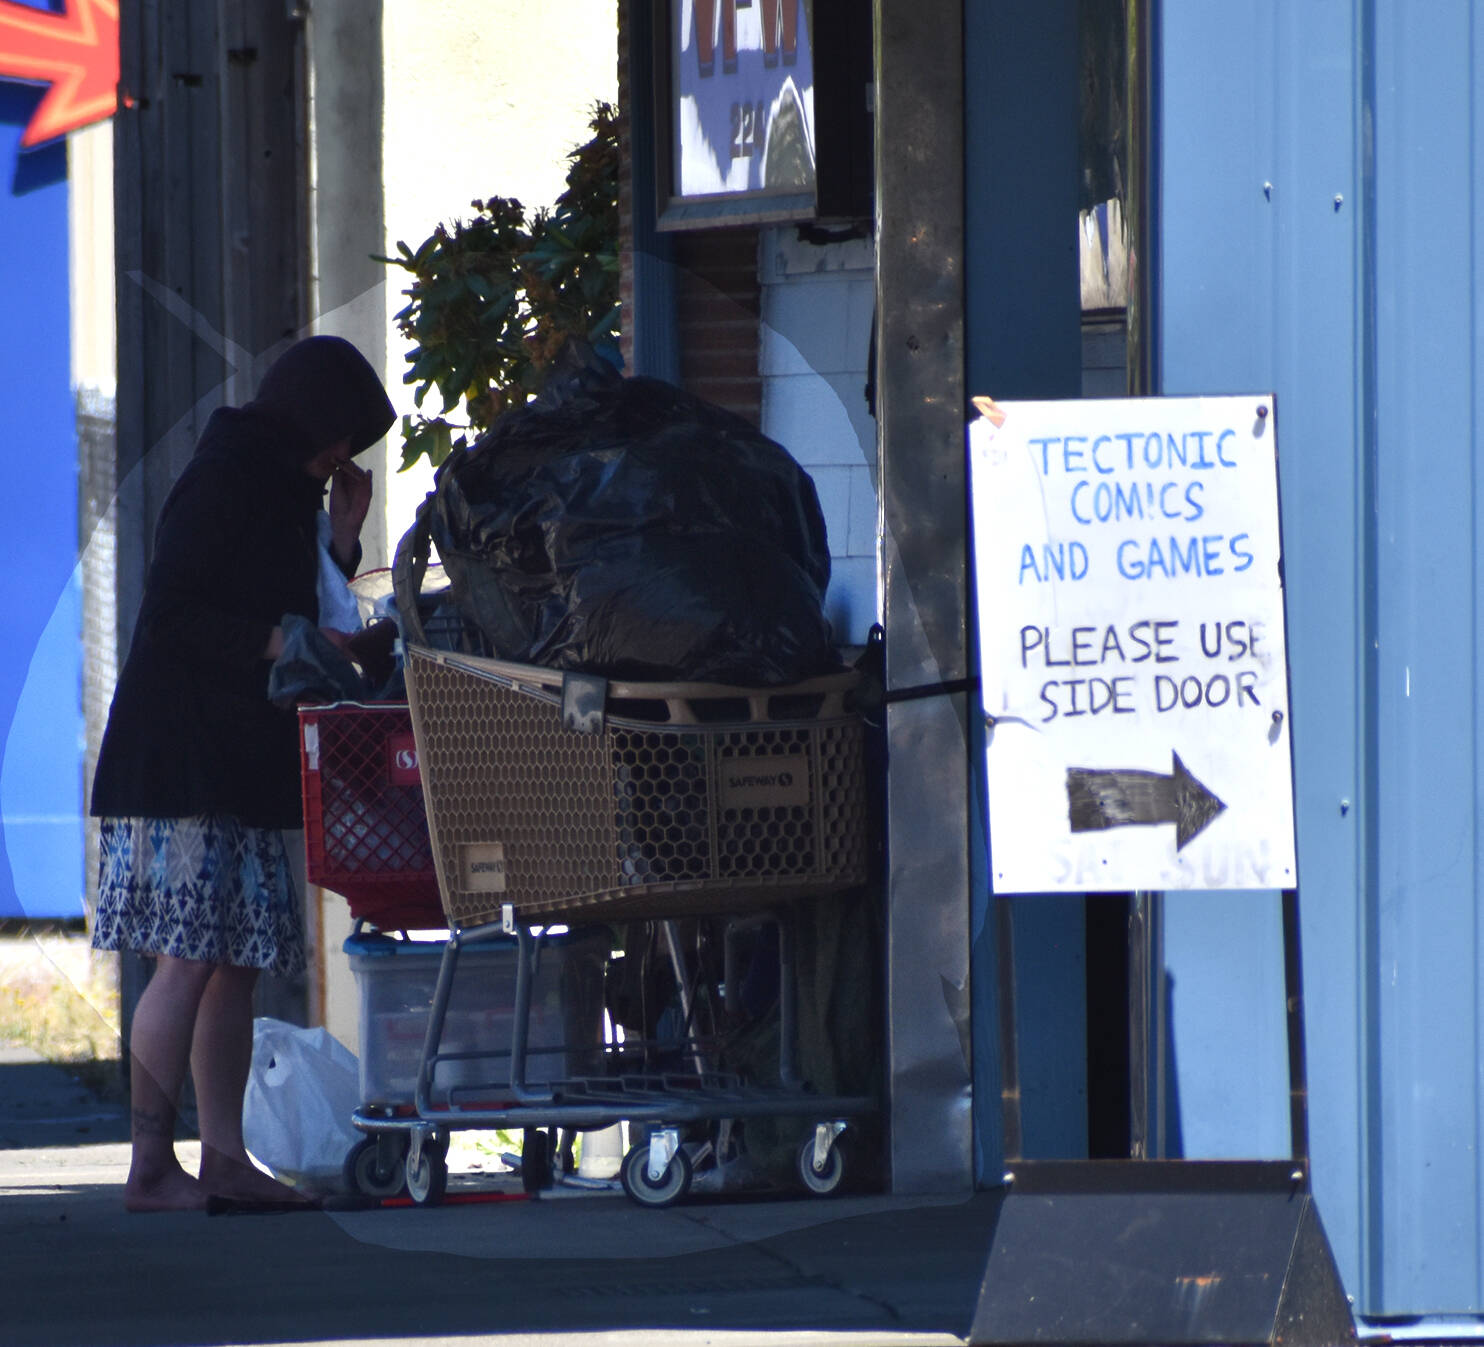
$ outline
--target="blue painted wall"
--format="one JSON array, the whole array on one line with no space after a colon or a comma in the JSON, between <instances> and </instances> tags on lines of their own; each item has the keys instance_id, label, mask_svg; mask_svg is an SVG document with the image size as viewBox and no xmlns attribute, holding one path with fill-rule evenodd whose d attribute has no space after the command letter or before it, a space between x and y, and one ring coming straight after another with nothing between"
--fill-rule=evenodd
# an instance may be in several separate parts
<instances>
[{"instance_id":1,"label":"blue painted wall","mask_svg":"<svg viewBox=\"0 0 1484 1347\"><path fill-rule=\"evenodd\" d=\"M39 89L0 81L0 294L6 297L5 322L0 326L0 388L3 392L5 491L0 494L0 561L5 579L5 656L0 662L0 731L5 749L0 774L0 818L3 822L3 851L0 855L0 918L83 915L82 724L80 701L80 601L74 576L77 547L76 446L70 376L66 146L59 141L24 153L19 150L20 135L39 98Z\"/></svg>"},{"instance_id":2,"label":"blue painted wall","mask_svg":"<svg viewBox=\"0 0 1484 1347\"><path fill-rule=\"evenodd\" d=\"M1477 1315L1484 1306L1484 1230L1480 888L1484 815L1480 537L1484 372L1484 8L1464 0L1179 1L1158 6L1160 386L1163 393L1277 392L1294 732L1314 1191L1345 1282L1362 1316ZM1175 986L1174 1036L1186 1154L1281 1154L1284 1044L1269 1008L1282 984L1276 898L1172 901L1165 948ZM1236 1097L1222 1097L1216 1062Z\"/></svg>"},{"instance_id":3,"label":"blue painted wall","mask_svg":"<svg viewBox=\"0 0 1484 1347\"><path fill-rule=\"evenodd\" d=\"M964 40L968 63L965 85L965 375L968 393L1006 400L1079 396L1082 382L1081 316L1076 247L1077 181L1076 6L1069 0L997 0L997 4L965 3ZM1053 895L992 899L988 893L988 847L981 814L974 819L970 924L975 1090L976 1181L994 1183L1003 1171L996 993L1000 960L995 903L1008 904L1012 933L1023 1155L1029 1158L1081 1158L1087 1154L1086 933L1082 898ZM983 736L978 726L969 733L976 808L983 809ZM1047 164L1066 164L1066 174L1047 173ZM976 612L971 579L969 612Z\"/></svg>"}]
</instances>

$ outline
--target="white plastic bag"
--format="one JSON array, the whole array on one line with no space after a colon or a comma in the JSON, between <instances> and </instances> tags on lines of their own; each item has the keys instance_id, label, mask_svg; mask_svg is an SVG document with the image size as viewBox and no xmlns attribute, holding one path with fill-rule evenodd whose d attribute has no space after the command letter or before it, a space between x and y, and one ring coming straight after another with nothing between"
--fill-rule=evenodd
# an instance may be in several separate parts
<instances>
[{"instance_id":1,"label":"white plastic bag","mask_svg":"<svg viewBox=\"0 0 1484 1347\"><path fill-rule=\"evenodd\" d=\"M342 1172L347 1154L362 1136L350 1121L353 1110L360 1104L358 1059L324 1028L303 1028L267 1016L254 1020L253 1059L244 1099L243 1134L247 1151L281 1181L293 1186L323 1191L343 1187Z\"/></svg>"},{"instance_id":2,"label":"white plastic bag","mask_svg":"<svg viewBox=\"0 0 1484 1347\"><path fill-rule=\"evenodd\" d=\"M317 517L318 559L317 593L318 601L318 625L340 631L353 632L360 629L363 624L362 617L356 597L343 573L331 554L331 522L327 511L321 510Z\"/></svg>"}]
</instances>

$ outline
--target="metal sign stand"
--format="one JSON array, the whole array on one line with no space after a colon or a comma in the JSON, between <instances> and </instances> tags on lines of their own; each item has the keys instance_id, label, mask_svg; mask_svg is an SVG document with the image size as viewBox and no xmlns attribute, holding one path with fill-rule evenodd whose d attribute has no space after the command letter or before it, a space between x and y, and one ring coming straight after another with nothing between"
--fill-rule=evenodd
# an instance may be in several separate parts
<instances>
[{"instance_id":1,"label":"metal sign stand","mask_svg":"<svg viewBox=\"0 0 1484 1347\"><path fill-rule=\"evenodd\" d=\"M1310 1190L1297 889L1282 894L1289 1064L1291 1159L1271 1161L1200 1161L1149 1159L1149 977L1131 979L1129 1028L1136 1054L1131 1064L1131 1158L1127 1160L1040 1161L1024 1159L1016 1033L1013 916L1009 903L996 901L1005 1175L992 1245L968 1339L972 1344L1284 1344L1288 1347L1328 1347L1357 1341L1352 1316ZM1139 894L1135 930L1146 924L1159 896Z\"/></svg>"}]
</instances>

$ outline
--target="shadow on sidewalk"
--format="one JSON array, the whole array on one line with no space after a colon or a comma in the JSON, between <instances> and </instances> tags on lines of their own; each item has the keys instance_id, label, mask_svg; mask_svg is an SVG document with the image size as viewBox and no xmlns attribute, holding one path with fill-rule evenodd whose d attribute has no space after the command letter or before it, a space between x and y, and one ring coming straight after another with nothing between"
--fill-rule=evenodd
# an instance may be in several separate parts
<instances>
[{"instance_id":1,"label":"shadow on sidewalk","mask_svg":"<svg viewBox=\"0 0 1484 1347\"><path fill-rule=\"evenodd\" d=\"M552 1334L555 1342L626 1331L634 1342L765 1342L776 1332L798 1345L849 1330L876 1344L957 1344L972 1317L998 1206L996 1194L918 1199L864 1195L796 1200L699 1201L654 1211L612 1195L417 1208L203 1216L200 1212L129 1216L120 1202L127 1147L128 1128L121 1088L99 1092L78 1074L23 1050L0 1048L0 1247L5 1249L0 1308L4 1347L150 1347L161 1342L311 1344L367 1340L422 1343L506 1334Z\"/></svg>"},{"instance_id":2,"label":"shadow on sidewalk","mask_svg":"<svg viewBox=\"0 0 1484 1347\"><path fill-rule=\"evenodd\" d=\"M129 1138L128 1105L117 1062L56 1064L23 1050L0 1049L0 1150L126 1142Z\"/></svg>"},{"instance_id":3,"label":"shadow on sidewalk","mask_svg":"<svg viewBox=\"0 0 1484 1347\"><path fill-rule=\"evenodd\" d=\"M848 1332L881 1347L957 1347L973 1315L996 1209L989 1195L934 1206L847 1197L801 1202L699 1203L642 1211L621 1196L369 1212L203 1216L197 1212L130 1217L110 1189L66 1180L7 1201L3 1211L7 1241L6 1347L150 1347L166 1341L220 1347L232 1344L435 1343L540 1334L574 1345L613 1332L636 1344L766 1343L774 1333L796 1347ZM78 1295L78 1276L85 1265L89 1294Z\"/></svg>"}]
</instances>

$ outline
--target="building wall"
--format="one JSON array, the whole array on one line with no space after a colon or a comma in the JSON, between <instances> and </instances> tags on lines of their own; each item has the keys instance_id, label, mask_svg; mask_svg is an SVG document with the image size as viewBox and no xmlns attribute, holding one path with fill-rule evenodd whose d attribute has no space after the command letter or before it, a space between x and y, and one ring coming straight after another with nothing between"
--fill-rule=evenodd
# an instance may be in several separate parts
<instances>
[{"instance_id":1,"label":"building wall","mask_svg":"<svg viewBox=\"0 0 1484 1347\"><path fill-rule=\"evenodd\" d=\"M207 5L120 7L120 101L112 122L116 356L117 369L111 503L117 650L128 648L153 546L156 517L214 408L248 400L271 360L306 327L308 308L303 151L303 14L290 8L216 0ZM302 1022L306 1009L306 980L269 974L258 981L255 1004L259 1012ZM126 952L119 959L122 1028L127 1039L135 1004L147 978L147 960ZM101 435L87 449L96 466L107 442Z\"/></svg>"},{"instance_id":2,"label":"building wall","mask_svg":"<svg viewBox=\"0 0 1484 1347\"><path fill-rule=\"evenodd\" d=\"M965 68L963 87L964 198L963 301L965 394L1002 400L1077 397L1087 388L1079 259L1077 7L1068 0L1000 0L995 5L962 4ZM972 993L974 1177L985 1185L999 1182L1007 1139L1019 1131L1018 1154L1031 1159L1080 1158L1088 1150L1087 929L1083 898L1067 895L989 896L991 846L983 831L985 742L980 717L966 713L960 735L971 772L964 795L974 816L969 841L968 934ZM1004 1126L1002 1043L1014 1027L1017 1125ZM905 511L925 513L941 533L958 524L941 509L924 511L927 490L919 483ZM1001 978L1013 969L1013 1025L1001 1021ZM908 234L908 246L947 235L940 220ZM978 602L971 585L966 594L965 638L971 643ZM954 272L952 254L936 261L946 280ZM901 909L907 920L924 895ZM894 622L888 602L888 656ZM911 305L917 297L897 295L898 304ZM955 457L963 462L961 425ZM922 145L920 133L902 143Z\"/></svg>"},{"instance_id":3,"label":"building wall","mask_svg":"<svg viewBox=\"0 0 1484 1347\"><path fill-rule=\"evenodd\" d=\"M1484 58L1484 15L1467 0L1319 0L1302 5L1259 0L1241 6L1169 4L1160 7L1158 220L1160 392L1274 391L1277 399L1292 699L1314 1192L1347 1288L1363 1316L1479 1314L1484 1308L1484 1206L1479 897L1481 867L1480 570L1481 353L1477 338L1484 315L1484 112L1477 95ZM1284 1057L1271 1021L1281 979L1275 898L1233 902L1220 895L1208 911L1194 898L1171 926L1166 947L1175 984L1175 1040L1183 1133L1206 1153L1271 1153ZM1197 1080L1220 1065L1228 1098Z\"/></svg>"},{"instance_id":4,"label":"building wall","mask_svg":"<svg viewBox=\"0 0 1484 1347\"><path fill-rule=\"evenodd\" d=\"M792 226L761 230L759 249L762 308L758 359L763 378L762 431L786 447L812 476L823 508L832 555L832 573L825 608L840 644L862 645L880 610L877 590L879 513L875 481L876 431L866 396L871 328L874 316L874 250L868 238L824 245L803 241Z\"/></svg>"},{"instance_id":5,"label":"building wall","mask_svg":"<svg viewBox=\"0 0 1484 1347\"><path fill-rule=\"evenodd\" d=\"M81 778L83 810L91 791L92 774L118 671L116 517L115 505L116 393L115 307L112 122L104 121L69 136L69 228L72 386L76 402L77 428L78 559L81 590L81 696L86 748ZM90 902L96 890L97 828L90 824L84 828L83 877Z\"/></svg>"},{"instance_id":6,"label":"building wall","mask_svg":"<svg viewBox=\"0 0 1484 1347\"><path fill-rule=\"evenodd\" d=\"M675 314L673 343L677 350L675 382L689 392L735 413L756 428L762 421L762 380L758 357L761 297L758 267L759 231L753 226L683 232L667 236L673 259Z\"/></svg>"}]
</instances>

